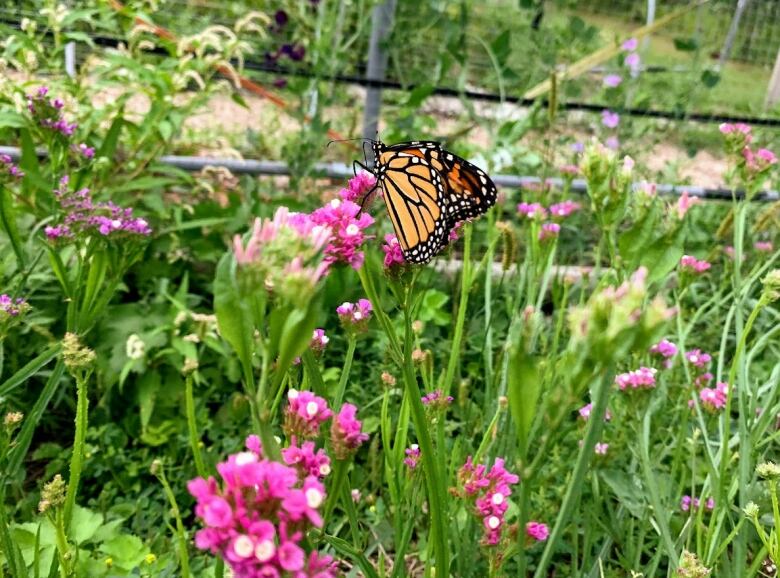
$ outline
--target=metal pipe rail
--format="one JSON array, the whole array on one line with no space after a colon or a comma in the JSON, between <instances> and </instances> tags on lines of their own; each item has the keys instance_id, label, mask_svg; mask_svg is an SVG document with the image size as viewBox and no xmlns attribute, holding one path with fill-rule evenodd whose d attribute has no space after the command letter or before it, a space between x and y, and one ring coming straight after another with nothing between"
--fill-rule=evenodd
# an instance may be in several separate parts
<instances>
[{"instance_id":1,"label":"metal pipe rail","mask_svg":"<svg viewBox=\"0 0 780 578\"><path fill-rule=\"evenodd\" d=\"M236 174L267 175L287 176L291 174L289 166L283 161L166 155L159 158L158 162L190 172L196 172L208 167L223 167ZM692 185L656 184L657 194L665 196L679 196L684 192L704 200L728 200L744 198L744 192L720 188L708 188ZM565 183L564 179L558 178L541 179L540 177L499 174L491 177L498 187L519 189L538 187L545 183L553 187L562 187ZM312 174L326 178L343 179L353 176L352 168L347 164L336 162L323 162L313 164ZM769 190L757 194L752 200L763 202L773 202L780 201L780 191ZM581 179L573 179L569 189L580 194L585 194L587 190L586 182ZM20 148L0 145L0 154L5 154L16 160L20 158ZM644 183L633 183L634 191L644 186ZM39 155L44 156L46 152L39 150Z\"/></svg>"}]
</instances>

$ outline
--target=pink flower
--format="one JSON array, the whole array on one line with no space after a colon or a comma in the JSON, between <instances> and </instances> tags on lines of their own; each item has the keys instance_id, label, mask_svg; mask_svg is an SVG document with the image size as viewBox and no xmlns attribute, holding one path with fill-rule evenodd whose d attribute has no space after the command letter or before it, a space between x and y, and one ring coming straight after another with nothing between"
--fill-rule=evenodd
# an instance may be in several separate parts
<instances>
[{"instance_id":1,"label":"pink flower","mask_svg":"<svg viewBox=\"0 0 780 578\"><path fill-rule=\"evenodd\" d=\"M760 252L772 253L773 249L773 245L772 242L768 241L756 241L754 244L754 249Z\"/></svg>"},{"instance_id":2,"label":"pink flower","mask_svg":"<svg viewBox=\"0 0 780 578\"><path fill-rule=\"evenodd\" d=\"M565 218L569 216L573 213L581 209L581 205L574 201L566 200L559 203L554 204L549 207L550 214L555 218Z\"/></svg>"},{"instance_id":3,"label":"pink flower","mask_svg":"<svg viewBox=\"0 0 780 578\"><path fill-rule=\"evenodd\" d=\"M694 386L698 388L711 381L715 376L709 372L705 372L695 377L694 382Z\"/></svg>"},{"instance_id":4,"label":"pink flower","mask_svg":"<svg viewBox=\"0 0 780 578\"><path fill-rule=\"evenodd\" d=\"M401 246L397 238L394 234L385 234L385 244L382 245L382 249L385 253L384 262L383 262L385 269L390 269L402 266L406 264Z\"/></svg>"},{"instance_id":5,"label":"pink flower","mask_svg":"<svg viewBox=\"0 0 780 578\"><path fill-rule=\"evenodd\" d=\"M729 258L733 260L735 255L735 251L733 246L729 245L723 247L724 254Z\"/></svg>"},{"instance_id":6,"label":"pink flower","mask_svg":"<svg viewBox=\"0 0 780 578\"><path fill-rule=\"evenodd\" d=\"M681 221L690 208L700 203L701 199L697 197L691 197L687 191L683 191L678 200L676 205L677 215Z\"/></svg>"},{"instance_id":7,"label":"pink flower","mask_svg":"<svg viewBox=\"0 0 780 578\"><path fill-rule=\"evenodd\" d=\"M504 459L497 458L489 472L484 464L475 465L470 455L466 462L459 471L458 479L462 489L461 498L474 500L475 513L482 518L484 529L482 543L486 545L496 545L501 541L502 530L505 525L504 517L508 507L507 499L511 494L511 486L519 483L519 477L507 471L504 467Z\"/></svg>"},{"instance_id":8,"label":"pink flower","mask_svg":"<svg viewBox=\"0 0 780 578\"><path fill-rule=\"evenodd\" d=\"M369 214L360 211L360 206L353 202L334 199L327 205L313 212L310 217L312 222L318 225L330 228L330 238L325 250L325 260L326 264L344 263L348 264L354 269L360 269L364 259L364 253L360 250L365 240L370 238L364 231L375 222Z\"/></svg>"},{"instance_id":9,"label":"pink flower","mask_svg":"<svg viewBox=\"0 0 780 578\"><path fill-rule=\"evenodd\" d=\"M663 339L649 349L650 353L658 355L667 359L673 357L678 353L678 349L676 345L672 342L666 339Z\"/></svg>"},{"instance_id":10,"label":"pink flower","mask_svg":"<svg viewBox=\"0 0 780 578\"><path fill-rule=\"evenodd\" d=\"M615 382L620 390L633 389L651 389L655 387L656 383L655 377L657 370L653 368L641 367L638 369L622 374L616 375Z\"/></svg>"},{"instance_id":11,"label":"pink flower","mask_svg":"<svg viewBox=\"0 0 780 578\"><path fill-rule=\"evenodd\" d=\"M402 462L411 470L416 469L420 459L420 450L418 444L413 444L404 451L406 456Z\"/></svg>"},{"instance_id":12,"label":"pink flower","mask_svg":"<svg viewBox=\"0 0 780 578\"><path fill-rule=\"evenodd\" d=\"M288 447L281 450L282 457L286 465L296 467L302 477L313 476L320 480L325 478L331 471L330 460L326 453L323 449L316 450L314 442L310 441L306 441L299 447L293 443Z\"/></svg>"},{"instance_id":13,"label":"pink flower","mask_svg":"<svg viewBox=\"0 0 780 578\"><path fill-rule=\"evenodd\" d=\"M376 188L376 178L370 173L362 171L349 180L347 188L340 191L339 194L343 201L357 202L361 202L367 194Z\"/></svg>"},{"instance_id":14,"label":"pink flower","mask_svg":"<svg viewBox=\"0 0 780 578\"><path fill-rule=\"evenodd\" d=\"M561 228L558 223L543 223L538 234L539 241L544 241L550 239L557 238Z\"/></svg>"},{"instance_id":15,"label":"pink flower","mask_svg":"<svg viewBox=\"0 0 780 578\"><path fill-rule=\"evenodd\" d=\"M603 82L604 86L611 88L614 88L620 85L622 81L622 76L611 74L604 77Z\"/></svg>"},{"instance_id":16,"label":"pink flower","mask_svg":"<svg viewBox=\"0 0 780 578\"><path fill-rule=\"evenodd\" d=\"M631 76L635 77L639 72L641 63L641 59L638 53L632 52L626 56L624 60L624 65L631 71Z\"/></svg>"},{"instance_id":17,"label":"pink flower","mask_svg":"<svg viewBox=\"0 0 780 578\"><path fill-rule=\"evenodd\" d=\"M517 205L517 210L519 214L531 219L543 219L547 217L547 211L540 203L527 203L523 202Z\"/></svg>"},{"instance_id":18,"label":"pink flower","mask_svg":"<svg viewBox=\"0 0 780 578\"><path fill-rule=\"evenodd\" d=\"M335 578L337 570L332 558L313 551L308 553L304 549L310 546L303 538L311 527L322 527L323 522L318 511L325 499L325 488L317 477L307 475L304 468L294 468L263 458L252 450L232 455L216 466L222 480L197 478L188 482L188 489L196 500L195 513L206 526L195 533L195 544L198 549L211 551L225 560L237 578L280 576ZM259 441L254 435L246 439L246 447L259 449ZM307 442L305 451L313 455L311 442Z\"/></svg>"},{"instance_id":19,"label":"pink flower","mask_svg":"<svg viewBox=\"0 0 780 578\"><path fill-rule=\"evenodd\" d=\"M685 495L681 498L680 507L683 512L694 511L698 509L701 503L699 498L690 496L689 495ZM715 502L713 498L709 496L705 503L705 508L710 512L715 506Z\"/></svg>"},{"instance_id":20,"label":"pink flower","mask_svg":"<svg viewBox=\"0 0 780 578\"><path fill-rule=\"evenodd\" d=\"M619 114L615 112L607 110L602 110L602 123L605 127L610 128L615 128L619 125L620 118Z\"/></svg>"},{"instance_id":21,"label":"pink flower","mask_svg":"<svg viewBox=\"0 0 780 578\"><path fill-rule=\"evenodd\" d=\"M698 260L694 257L689 255L683 255L680 261L681 268L688 271L698 274L700 274L710 269L711 265L710 263L704 260Z\"/></svg>"},{"instance_id":22,"label":"pink flower","mask_svg":"<svg viewBox=\"0 0 780 578\"><path fill-rule=\"evenodd\" d=\"M559 172L568 177L572 177L576 176L580 174L580 170L578 166L574 164L567 164L559 167ZM549 208L552 210L552 207Z\"/></svg>"},{"instance_id":23,"label":"pink flower","mask_svg":"<svg viewBox=\"0 0 780 578\"><path fill-rule=\"evenodd\" d=\"M353 455L362 444L369 439L368 435L362 432L362 422L356 419L357 408L353 404L345 403L342 406L338 414L334 417L331 428L331 444L337 459L344 460Z\"/></svg>"},{"instance_id":24,"label":"pink flower","mask_svg":"<svg viewBox=\"0 0 780 578\"><path fill-rule=\"evenodd\" d=\"M94 158L95 153L95 149L92 147L90 147L84 143L78 145L77 149L85 158L90 159Z\"/></svg>"},{"instance_id":25,"label":"pink flower","mask_svg":"<svg viewBox=\"0 0 780 578\"><path fill-rule=\"evenodd\" d=\"M725 135L738 133L744 135L749 135L751 132L751 128L749 125L742 123L737 123L733 124L729 123L722 123L719 127L720 132Z\"/></svg>"},{"instance_id":26,"label":"pink flower","mask_svg":"<svg viewBox=\"0 0 780 578\"><path fill-rule=\"evenodd\" d=\"M343 327L349 331L358 333L366 331L373 310L372 305L368 299L359 299L357 303L343 302L336 310Z\"/></svg>"},{"instance_id":27,"label":"pink flower","mask_svg":"<svg viewBox=\"0 0 780 578\"><path fill-rule=\"evenodd\" d=\"M444 397L442 390L438 389L423 396L421 400L423 404L429 407L437 409L444 409L450 405L454 399L452 396L448 396Z\"/></svg>"},{"instance_id":28,"label":"pink flower","mask_svg":"<svg viewBox=\"0 0 780 578\"><path fill-rule=\"evenodd\" d=\"M454 224L450 230L448 234L448 241L451 242L457 241L459 237L459 234L463 226L463 220Z\"/></svg>"},{"instance_id":29,"label":"pink flower","mask_svg":"<svg viewBox=\"0 0 780 578\"><path fill-rule=\"evenodd\" d=\"M328 343L329 343L329 339L325 333L324 329L319 328L314 330L310 344L310 348L316 353L322 353L325 349Z\"/></svg>"},{"instance_id":30,"label":"pink flower","mask_svg":"<svg viewBox=\"0 0 780 578\"><path fill-rule=\"evenodd\" d=\"M578 412L580 418L587 422L592 412L592 403L589 403L579 409ZM604 419L606 421L610 421L612 417L611 413L608 408L605 412Z\"/></svg>"},{"instance_id":31,"label":"pink flower","mask_svg":"<svg viewBox=\"0 0 780 578\"><path fill-rule=\"evenodd\" d=\"M619 139L615 136L609 136L605 141L605 143L606 147L612 150L618 150L620 145Z\"/></svg>"},{"instance_id":32,"label":"pink flower","mask_svg":"<svg viewBox=\"0 0 780 578\"><path fill-rule=\"evenodd\" d=\"M538 542L546 541L549 535L548 525L540 522L531 521L526 524L526 535L531 538Z\"/></svg>"},{"instance_id":33,"label":"pink flower","mask_svg":"<svg viewBox=\"0 0 780 578\"><path fill-rule=\"evenodd\" d=\"M0 322L3 318L3 316L13 317L17 317L27 312L30 308L30 306L24 298L13 298L7 294L0 294L0 313L4 314L0 316Z\"/></svg>"},{"instance_id":34,"label":"pink flower","mask_svg":"<svg viewBox=\"0 0 780 578\"><path fill-rule=\"evenodd\" d=\"M699 398L704 409L712 413L715 413L724 408L728 398L729 385L724 382L717 383L715 388L702 388L699 393Z\"/></svg>"},{"instance_id":35,"label":"pink flower","mask_svg":"<svg viewBox=\"0 0 780 578\"><path fill-rule=\"evenodd\" d=\"M629 52L632 52L636 50L638 46L638 41L636 37L631 37L623 42L621 46L622 50Z\"/></svg>"},{"instance_id":36,"label":"pink flower","mask_svg":"<svg viewBox=\"0 0 780 578\"><path fill-rule=\"evenodd\" d=\"M600 442L595 444L594 450L595 454L603 456L606 455L609 448L609 444L607 443L602 443Z\"/></svg>"},{"instance_id":37,"label":"pink flower","mask_svg":"<svg viewBox=\"0 0 780 578\"><path fill-rule=\"evenodd\" d=\"M707 366L710 362L712 358L710 354L703 352L699 349L693 349L693 350L686 352L685 356L688 362L698 368L703 368Z\"/></svg>"},{"instance_id":38,"label":"pink flower","mask_svg":"<svg viewBox=\"0 0 780 578\"><path fill-rule=\"evenodd\" d=\"M298 391L291 388L288 392L288 405L285 411L283 428L288 437L297 436L305 439L317 437L321 424L333 415L324 399L315 395L309 391Z\"/></svg>"}]
</instances>

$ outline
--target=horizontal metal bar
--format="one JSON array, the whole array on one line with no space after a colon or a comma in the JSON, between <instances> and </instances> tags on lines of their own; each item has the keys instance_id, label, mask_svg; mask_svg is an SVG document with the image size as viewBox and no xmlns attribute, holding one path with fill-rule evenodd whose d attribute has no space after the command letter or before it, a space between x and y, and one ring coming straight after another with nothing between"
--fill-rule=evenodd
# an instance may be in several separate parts
<instances>
[{"instance_id":1,"label":"horizontal metal bar","mask_svg":"<svg viewBox=\"0 0 780 578\"><path fill-rule=\"evenodd\" d=\"M275 175L290 175L290 167L283 161L166 155L159 158L158 162L191 172L196 172L208 167L224 167L236 174ZM690 196L708 200L731 200L734 195L731 190L720 188L709 188L691 185L656 184L656 193L665 196L679 196L685 191ZM537 188L545 184L559 189L565 185L564 179L558 178L541 179L535 176L523 176L498 174L491 177L497 186L508 188ZM343 179L353 176L352 167L346 164L337 162L314 163L311 174L328 178ZM780 192L772 190L759 193L752 199L757 201L772 202L780 200ZM587 182L581 179L575 179L571 182L570 190L583 194L587 192ZM16 147L0 146L0 154L5 154L16 160L20 158L20 150ZM634 191L646 187L646 183L633 183ZM743 198L745 193L736 190L736 198ZM44 156L46 151L38 150L39 156Z\"/></svg>"}]
</instances>

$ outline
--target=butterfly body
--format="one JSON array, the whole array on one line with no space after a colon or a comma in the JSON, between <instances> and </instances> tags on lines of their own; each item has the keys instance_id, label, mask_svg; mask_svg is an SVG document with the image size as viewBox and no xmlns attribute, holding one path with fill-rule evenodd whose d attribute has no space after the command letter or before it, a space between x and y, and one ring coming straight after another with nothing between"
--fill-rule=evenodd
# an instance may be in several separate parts
<instances>
[{"instance_id":1,"label":"butterfly body","mask_svg":"<svg viewBox=\"0 0 780 578\"><path fill-rule=\"evenodd\" d=\"M412 263L427 263L448 244L451 230L461 221L479 216L496 203L496 187L486 173L471 163L443 149L437 141L411 141L388 146L378 140L372 144L375 161L373 173L377 180L377 186L381 187L389 215L406 261Z\"/></svg>"}]
</instances>

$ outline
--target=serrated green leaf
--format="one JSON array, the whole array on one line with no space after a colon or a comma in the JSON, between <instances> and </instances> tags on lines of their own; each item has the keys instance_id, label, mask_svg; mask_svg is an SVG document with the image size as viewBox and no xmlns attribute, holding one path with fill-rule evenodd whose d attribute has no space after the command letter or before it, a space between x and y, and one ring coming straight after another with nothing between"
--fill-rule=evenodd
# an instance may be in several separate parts
<instances>
[{"instance_id":1,"label":"serrated green leaf","mask_svg":"<svg viewBox=\"0 0 780 578\"><path fill-rule=\"evenodd\" d=\"M537 360L523 351L522 347L515 346L509 361L508 388L508 396L510 412L516 427L521 454L524 454L528 445L528 436L536 411L537 404L541 390L540 378L537 366Z\"/></svg>"},{"instance_id":2,"label":"serrated green leaf","mask_svg":"<svg viewBox=\"0 0 780 578\"><path fill-rule=\"evenodd\" d=\"M68 537L74 542L79 545L91 540L103 523L103 515L77 505L74 506Z\"/></svg>"}]
</instances>

